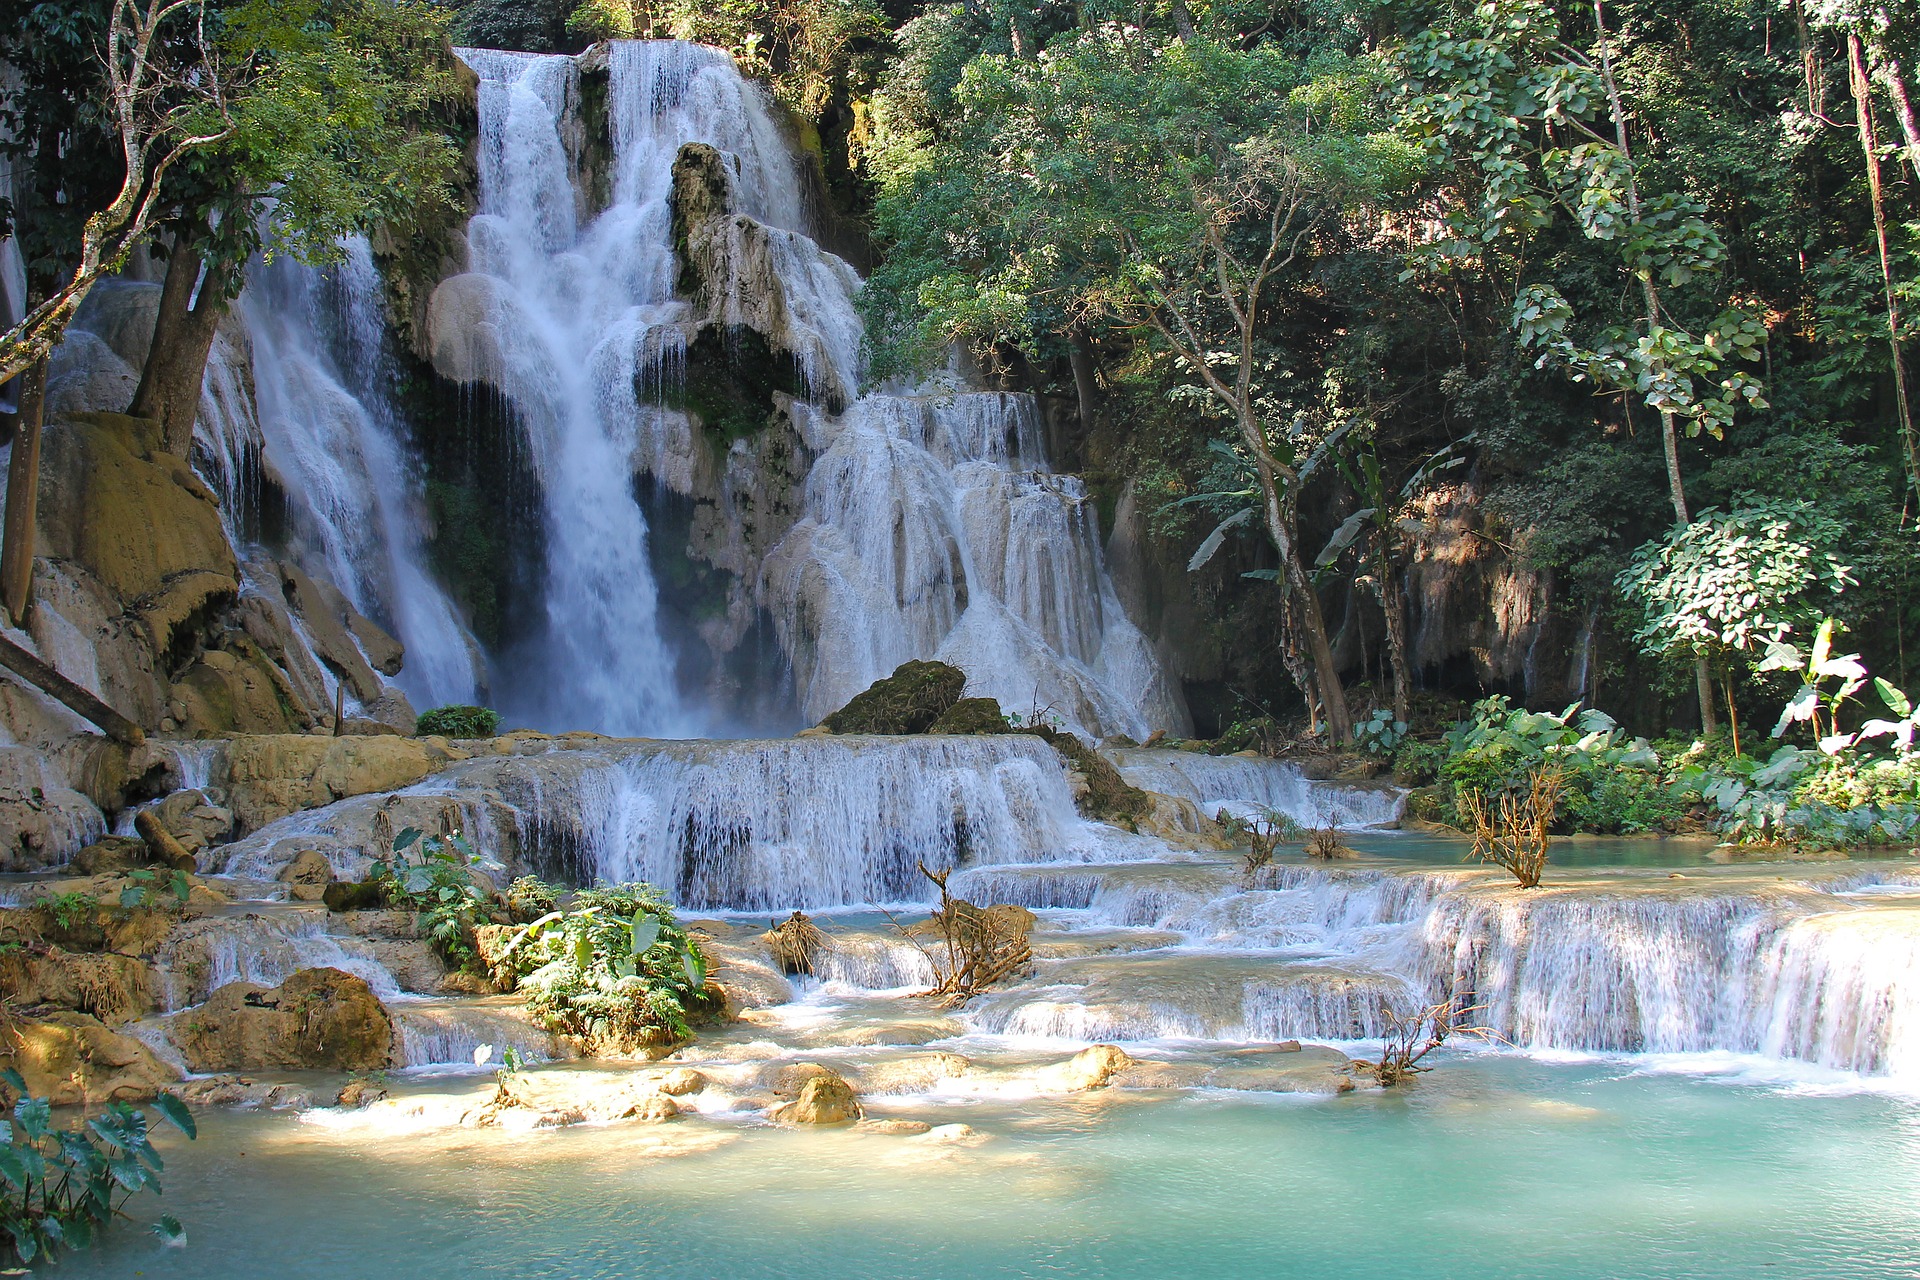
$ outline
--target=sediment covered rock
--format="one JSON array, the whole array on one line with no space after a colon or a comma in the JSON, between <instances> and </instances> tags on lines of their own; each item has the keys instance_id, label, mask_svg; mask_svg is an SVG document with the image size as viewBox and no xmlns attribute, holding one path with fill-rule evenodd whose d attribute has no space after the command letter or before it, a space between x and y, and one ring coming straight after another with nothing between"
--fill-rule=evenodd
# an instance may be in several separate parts
<instances>
[{"instance_id":1,"label":"sediment covered rock","mask_svg":"<svg viewBox=\"0 0 1920 1280\"><path fill-rule=\"evenodd\" d=\"M925 733L960 700L967 677L960 669L941 662L916 660L903 663L890 675L879 680L823 721L823 727L838 735L851 733L898 735Z\"/></svg>"},{"instance_id":2,"label":"sediment covered rock","mask_svg":"<svg viewBox=\"0 0 1920 1280\"><path fill-rule=\"evenodd\" d=\"M200 1005L168 1020L168 1033L195 1072L306 1068L357 1071L381 1070L392 1066L394 1029L390 1015L363 979L335 968L303 969L274 989L240 981L218 988Z\"/></svg>"},{"instance_id":3,"label":"sediment covered rock","mask_svg":"<svg viewBox=\"0 0 1920 1280\"><path fill-rule=\"evenodd\" d=\"M0 1037L0 1066L18 1071L25 1081L29 1096L45 1097L55 1105L97 1106L110 1101L147 1101L180 1077L141 1042L112 1031L94 1017L78 1012L58 1012L42 1018L18 1018Z\"/></svg>"}]
</instances>

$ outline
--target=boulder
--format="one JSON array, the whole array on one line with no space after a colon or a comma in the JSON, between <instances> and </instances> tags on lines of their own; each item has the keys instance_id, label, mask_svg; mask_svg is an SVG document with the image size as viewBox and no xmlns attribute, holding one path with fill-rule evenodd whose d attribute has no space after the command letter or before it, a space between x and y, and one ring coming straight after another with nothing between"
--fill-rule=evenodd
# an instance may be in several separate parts
<instances>
[{"instance_id":1,"label":"boulder","mask_svg":"<svg viewBox=\"0 0 1920 1280\"><path fill-rule=\"evenodd\" d=\"M853 733L899 735L924 733L959 701L967 680L963 670L941 662L914 660L901 664L892 674L877 681L823 721L823 726L837 734Z\"/></svg>"},{"instance_id":2,"label":"boulder","mask_svg":"<svg viewBox=\"0 0 1920 1280\"><path fill-rule=\"evenodd\" d=\"M227 836L233 830L235 819L231 810L213 803L203 791L190 789L172 792L155 807L158 818L188 852L196 854Z\"/></svg>"},{"instance_id":3,"label":"boulder","mask_svg":"<svg viewBox=\"0 0 1920 1280\"><path fill-rule=\"evenodd\" d=\"M769 1110L768 1117L778 1123L793 1125L826 1126L850 1124L862 1119L863 1112L850 1084L836 1073L822 1069L821 1073L806 1078L793 1101L780 1103Z\"/></svg>"},{"instance_id":4,"label":"boulder","mask_svg":"<svg viewBox=\"0 0 1920 1280\"><path fill-rule=\"evenodd\" d=\"M534 1071L503 1074L491 1099L461 1116L461 1123L468 1126L534 1129L619 1120L659 1123L675 1120L682 1112L679 1105L653 1087L654 1080L634 1073L602 1070Z\"/></svg>"},{"instance_id":5,"label":"boulder","mask_svg":"<svg viewBox=\"0 0 1920 1280\"><path fill-rule=\"evenodd\" d=\"M388 1096L388 1088L374 1078L364 1077L355 1077L339 1091L334 1102L341 1108L358 1109L384 1099Z\"/></svg>"},{"instance_id":6,"label":"boulder","mask_svg":"<svg viewBox=\"0 0 1920 1280\"><path fill-rule=\"evenodd\" d=\"M332 865L323 854L313 850L299 852L277 877L277 881L289 885L289 895L296 901L318 902L324 899L327 888L335 879Z\"/></svg>"},{"instance_id":7,"label":"boulder","mask_svg":"<svg viewBox=\"0 0 1920 1280\"><path fill-rule=\"evenodd\" d=\"M0 747L0 872L38 871L64 863L106 833L104 817L88 798L69 787L38 751L19 747Z\"/></svg>"},{"instance_id":8,"label":"boulder","mask_svg":"<svg viewBox=\"0 0 1920 1280\"><path fill-rule=\"evenodd\" d=\"M660 1092L671 1097L685 1096L700 1092L707 1088L709 1083L707 1077L697 1070L682 1067L669 1071L656 1083Z\"/></svg>"},{"instance_id":9,"label":"boulder","mask_svg":"<svg viewBox=\"0 0 1920 1280\"><path fill-rule=\"evenodd\" d=\"M148 866L151 862L151 855L145 842L139 838L108 835L79 851L70 861L68 869L72 874L86 876L116 874Z\"/></svg>"},{"instance_id":10,"label":"boulder","mask_svg":"<svg viewBox=\"0 0 1920 1280\"><path fill-rule=\"evenodd\" d=\"M1062 1092L1085 1092L1107 1087L1115 1074L1133 1065L1135 1061L1117 1046L1101 1044L1083 1050L1067 1061L1045 1069L1040 1074L1040 1088Z\"/></svg>"},{"instance_id":11,"label":"boulder","mask_svg":"<svg viewBox=\"0 0 1920 1280\"><path fill-rule=\"evenodd\" d=\"M399 644L359 614L341 592L330 583L314 579L289 561L278 566L285 598L304 623L315 654L347 684L355 700L368 704L382 695L385 686L362 650L358 638L359 634L377 637L374 648L399 671L401 650Z\"/></svg>"},{"instance_id":12,"label":"boulder","mask_svg":"<svg viewBox=\"0 0 1920 1280\"><path fill-rule=\"evenodd\" d=\"M393 1065L394 1029L390 1015L363 979L331 967L296 972L276 989L239 981L216 989L202 1005L169 1018L167 1032L194 1072L311 1068L350 1071L381 1071Z\"/></svg>"},{"instance_id":13,"label":"boulder","mask_svg":"<svg viewBox=\"0 0 1920 1280\"><path fill-rule=\"evenodd\" d=\"M242 633L229 633L222 638L223 648L206 650L174 680L170 688L169 719L183 732L210 735L245 734L290 734L310 725L312 719L298 690L268 652Z\"/></svg>"},{"instance_id":14,"label":"boulder","mask_svg":"<svg viewBox=\"0 0 1920 1280\"><path fill-rule=\"evenodd\" d=\"M55 1105L97 1106L111 1101L146 1102L179 1078L178 1074L138 1040L116 1033L91 1016L75 1012L59 1012L40 1019L17 1018L0 1038L0 1066L20 1072L30 1096L45 1097Z\"/></svg>"},{"instance_id":15,"label":"boulder","mask_svg":"<svg viewBox=\"0 0 1920 1280\"><path fill-rule=\"evenodd\" d=\"M417 782L455 757L437 740L387 736L274 735L236 737L228 747L229 803L240 830L247 833L289 814L357 795L399 790Z\"/></svg>"}]
</instances>

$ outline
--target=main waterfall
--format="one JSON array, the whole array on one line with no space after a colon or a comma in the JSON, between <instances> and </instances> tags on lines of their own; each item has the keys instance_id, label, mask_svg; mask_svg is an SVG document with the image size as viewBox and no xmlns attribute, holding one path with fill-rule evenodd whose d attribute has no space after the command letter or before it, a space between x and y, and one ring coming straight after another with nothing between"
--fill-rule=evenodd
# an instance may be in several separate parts
<instances>
[{"instance_id":1,"label":"main waterfall","mask_svg":"<svg viewBox=\"0 0 1920 1280\"><path fill-rule=\"evenodd\" d=\"M688 686L662 622L657 557L698 554L733 577L726 604L698 627L701 641L728 652L758 617L769 624L791 668L797 714L814 721L905 659L941 656L968 670L971 694L995 696L1011 710L1047 710L1091 732L1137 734L1184 724L1184 710L1150 646L1121 608L1105 570L1091 500L1077 479L1049 474L1030 397L971 389L954 377L862 395L857 273L814 239L800 161L762 95L721 51L680 42L619 42L579 58L460 49L481 80L480 209L468 227L469 270L441 283L428 316L435 367L459 384L488 383L505 394L527 439L542 494L546 560L539 622L499 699L514 717L555 728L659 735L737 726L751 713ZM688 389L688 362L712 348L733 357L757 343L771 346L772 382L765 421L721 422ZM731 523L691 545L650 549L644 487L732 502ZM719 208L697 236L675 221L676 184L703 147L714 149ZM753 440L775 419L794 442L800 491L786 516L770 514L767 452ZM596 152L594 106L601 75L610 159Z\"/></svg>"}]
</instances>

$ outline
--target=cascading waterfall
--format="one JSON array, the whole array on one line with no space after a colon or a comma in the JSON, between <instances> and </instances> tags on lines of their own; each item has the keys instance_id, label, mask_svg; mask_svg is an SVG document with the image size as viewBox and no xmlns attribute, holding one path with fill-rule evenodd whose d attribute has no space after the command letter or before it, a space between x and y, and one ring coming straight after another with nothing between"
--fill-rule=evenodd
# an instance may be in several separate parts
<instances>
[{"instance_id":1,"label":"cascading waterfall","mask_svg":"<svg viewBox=\"0 0 1920 1280\"><path fill-rule=\"evenodd\" d=\"M223 343L211 359L198 427L198 456L221 500L229 533L239 547L261 468L273 473L288 497L296 559L337 586L357 610L389 625L407 652L397 683L420 706L473 701L479 682L477 653L454 606L427 568L418 470L381 383L380 284L365 240L347 241L344 260L326 276L283 255L255 264L235 308L250 340L250 370L235 367L249 352Z\"/></svg>"},{"instance_id":2,"label":"cascading waterfall","mask_svg":"<svg viewBox=\"0 0 1920 1280\"><path fill-rule=\"evenodd\" d=\"M861 396L857 273L810 238L797 158L762 98L723 52L678 42L614 42L608 54L608 116L613 147L611 196L603 212L584 218L586 180L566 140L580 123L580 69L572 58L460 50L481 78L480 212L469 225L470 271L443 283L434 298L435 363L456 380L491 382L510 399L529 440L547 511L546 632L534 647L540 675L505 693L513 709L541 723L622 733L668 733L692 719L675 701L673 657L661 639L645 517L633 491L637 473L684 485L689 466L675 451L705 447L682 413L659 404L681 370L690 334L705 322L732 328L772 309L810 399L789 408L811 460L800 519L759 568L753 588L792 664L802 712L815 720L906 659L940 656L969 671L969 690L1103 734L1181 727L1185 710L1146 639L1123 613L1104 568L1092 505L1079 480L1047 472L1030 397L968 390L949 375L923 388ZM670 195L681 147L698 141L721 152L736 207L722 240L755 268L748 285L736 270L702 316L677 295ZM704 709L718 723L729 708Z\"/></svg>"},{"instance_id":3,"label":"cascading waterfall","mask_svg":"<svg viewBox=\"0 0 1920 1280\"><path fill-rule=\"evenodd\" d=\"M1308 779L1297 766L1276 760L1233 756L1219 757L1175 750L1121 749L1110 753L1126 781L1143 789L1193 800L1208 817L1223 809L1241 818L1265 811L1280 812L1306 828L1359 828L1392 822L1399 817L1404 794L1397 789L1322 786Z\"/></svg>"}]
</instances>

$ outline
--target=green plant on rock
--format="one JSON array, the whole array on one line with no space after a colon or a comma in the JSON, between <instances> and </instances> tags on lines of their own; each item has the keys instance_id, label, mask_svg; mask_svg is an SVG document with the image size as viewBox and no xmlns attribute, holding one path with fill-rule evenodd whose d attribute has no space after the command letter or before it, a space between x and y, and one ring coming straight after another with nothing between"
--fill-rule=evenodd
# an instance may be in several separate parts
<instances>
[{"instance_id":1,"label":"green plant on rock","mask_svg":"<svg viewBox=\"0 0 1920 1280\"><path fill-rule=\"evenodd\" d=\"M11 1095L11 1118L0 1122L0 1261L55 1261L63 1249L89 1247L122 1212L129 1198L142 1191L159 1192L163 1160L151 1143L151 1122L146 1112L123 1102L113 1102L72 1128L57 1128L48 1099L30 1097L24 1079L12 1069L0 1073L0 1101ZM162 1093L153 1102L156 1114L192 1139L197 1131L188 1107L171 1094ZM172 1216L163 1216L153 1229L166 1240L180 1239L184 1230Z\"/></svg>"},{"instance_id":2,"label":"green plant on rock","mask_svg":"<svg viewBox=\"0 0 1920 1280\"><path fill-rule=\"evenodd\" d=\"M482 961L474 937L478 925L498 922L500 911L491 887L477 876L473 866L480 859L470 843L458 831L445 836L426 836L411 826L401 831L392 844L392 857L375 861L370 879L382 889L383 896L391 905L417 913L419 931L445 961L457 968L479 971ZM406 855L418 845L417 861Z\"/></svg>"},{"instance_id":3,"label":"green plant on rock","mask_svg":"<svg viewBox=\"0 0 1920 1280\"><path fill-rule=\"evenodd\" d=\"M572 1034L615 1049L672 1043L691 1036L691 1022L711 1011L705 991L708 963L659 890L647 884L623 884L580 891L565 909L554 910L518 930L505 947L502 958L519 975L518 988L527 995L529 1010L552 1032Z\"/></svg>"},{"instance_id":4,"label":"green plant on rock","mask_svg":"<svg viewBox=\"0 0 1920 1280\"><path fill-rule=\"evenodd\" d=\"M1407 721L1397 719L1391 709L1378 709L1368 718L1355 725L1355 744L1363 753L1380 758L1392 758L1410 730Z\"/></svg>"},{"instance_id":5,"label":"green plant on rock","mask_svg":"<svg viewBox=\"0 0 1920 1280\"><path fill-rule=\"evenodd\" d=\"M490 708L457 704L435 708L419 715L416 722L416 733L423 736L436 735L459 739L491 738L498 731L500 720L498 713Z\"/></svg>"},{"instance_id":6,"label":"green plant on rock","mask_svg":"<svg viewBox=\"0 0 1920 1280\"><path fill-rule=\"evenodd\" d=\"M54 921L62 931L69 931L91 919L99 904L93 896L78 891L69 891L41 900L35 908Z\"/></svg>"},{"instance_id":7,"label":"green plant on rock","mask_svg":"<svg viewBox=\"0 0 1920 1280\"><path fill-rule=\"evenodd\" d=\"M144 906L184 906L189 900L191 885L186 872L177 869L147 868L131 872L127 878L130 882L119 894L118 905L122 911L131 911Z\"/></svg>"}]
</instances>

